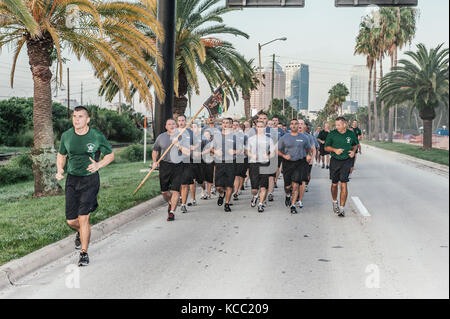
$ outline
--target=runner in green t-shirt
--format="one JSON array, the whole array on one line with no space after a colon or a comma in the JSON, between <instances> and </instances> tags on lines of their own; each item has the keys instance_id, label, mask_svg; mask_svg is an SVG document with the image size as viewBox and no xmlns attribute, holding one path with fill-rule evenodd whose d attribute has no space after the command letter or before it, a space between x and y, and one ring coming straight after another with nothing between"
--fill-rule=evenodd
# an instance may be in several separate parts
<instances>
[{"instance_id":1,"label":"runner in green t-shirt","mask_svg":"<svg viewBox=\"0 0 450 319\"><path fill-rule=\"evenodd\" d=\"M66 218L67 224L77 232L75 240L75 249L81 249L78 266L87 266L89 263L89 258L87 254L90 236L90 232L89 215L98 207L97 196L99 190L100 182L98 171L101 168L106 166L114 160L114 154L110 145L102 133L88 126L90 119L88 110L84 106L79 106L74 109L72 120L73 127L62 134L61 143L57 157L57 172L56 176L57 180L63 180L64 168L67 161L67 176L65 189L66 201ZM100 154L104 153L104 158L100 161Z\"/></svg>"},{"instance_id":2,"label":"runner in green t-shirt","mask_svg":"<svg viewBox=\"0 0 450 319\"><path fill-rule=\"evenodd\" d=\"M353 165L350 173L350 177L353 172L357 156L356 154L362 154L361 149L361 145L359 141L362 139L362 132L358 126L358 122L359 121L355 120L352 122L352 126L350 129L354 132L358 139L358 148L357 148L353 162Z\"/></svg>"},{"instance_id":3,"label":"runner in green t-shirt","mask_svg":"<svg viewBox=\"0 0 450 319\"><path fill-rule=\"evenodd\" d=\"M346 203L348 193L347 184L349 181L349 176L354 156L359 143L355 133L347 129L347 124L345 118L339 116L336 120L336 130L331 131L328 135L325 144L325 150L331 153L330 172L330 178L332 181L331 191L333 200L333 209L335 213L342 217L345 216L344 208ZM340 207L337 200L338 192L338 186L339 182L341 183L340 202Z\"/></svg>"}]
</instances>

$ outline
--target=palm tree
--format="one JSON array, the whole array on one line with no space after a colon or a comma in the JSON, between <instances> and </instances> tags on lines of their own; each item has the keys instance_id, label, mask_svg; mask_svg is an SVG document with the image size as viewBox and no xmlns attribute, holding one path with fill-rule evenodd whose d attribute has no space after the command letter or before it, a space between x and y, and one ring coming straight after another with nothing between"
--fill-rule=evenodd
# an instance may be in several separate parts
<instances>
[{"instance_id":1,"label":"palm tree","mask_svg":"<svg viewBox=\"0 0 450 319\"><path fill-rule=\"evenodd\" d=\"M388 55L391 59L391 69L397 65L398 59L397 61L398 50L403 48L405 44L410 44L416 33L416 24L419 10L412 8L399 7L391 8L384 7L380 9L380 15L383 27L386 31L385 44L385 49ZM394 108L389 108L388 135L388 142L392 143L393 139L393 126Z\"/></svg>"},{"instance_id":2,"label":"palm tree","mask_svg":"<svg viewBox=\"0 0 450 319\"><path fill-rule=\"evenodd\" d=\"M244 102L244 109L246 118L249 119L251 118L251 104L250 102L251 92L258 89L259 78L257 74L256 68L257 67L253 66L254 59L247 61L246 65L243 65L243 70L238 75L235 79L235 85L239 87L242 93L242 97Z\"/></svg>"},{"instance_id":3,"label":"palm tree","mask_svg":"<svg viewBox=\"0 0 450 319\"><path fill-rule=\"evenodd\" d=\"M341 115L343 114L342 110L342 106L345 101L346 101L346 97L350 94L348 89L344 83L338 83L332 87L328 93L329 93L329 100L328 107L330 111L330 114L336 114Z\"/></svg>"},{"instance_id":4,"label":"palm tree","mask_svg":"<svg viewBox=\"0 0 450 319\"><path fill-rule=\"evenodd\" d=\"M411 113L415 108L419 112L419 116L423 121L424 132L423 133L423 149L428 150L432 148L432 122L436 115L435 109L443 105L448 105L449 87L449 49L442 49L442 44L433 49L428 50L422 43L417 46L418 52L407 51L406 55L412 58L412 62L406 59L399 60L399 66L393 67L393 71L385 76L381 83L380 96L385 102L387 107L392 107L397 104L408 102L412 102Z\"/></svg>"},{"instance_id":5,"label":"palm tree","mask_svg":"<svg viewBox=\"0 0 450 319\"><path fill-rule=\"evenodd\" d=\"M114 79L119 87L123 89L126 97L130 98L129 83L135 84L139 89L140 96L147 101L152 98L145 84L150 81L155 87L157 96L162 97L161 83L153 70L143 59L144 53L154 56L158 56L156 44L141 33L133 24L137 22L150 28L159 36L163 35L155 16L150 12L156 5L156 0L143 0L138 3L118 2L106 2L90 0L0 0L0 49L6 44L10 44L14 49L11 78L12 87L17 59L22 49L26 43L34 86L33 118L34 128L34 147L32 151L33 167L35 182L34 197L60 194L61 189L54 176L56 169L56 152L54 148L54 140L52 118L52 104L51 85L52 73L50 69L52 62L51 56L56 50L59 69L62 72L61 50L62 44L79 58L84 57L96 71L97 76L104 82L104 69L113 68L118 76ZM62 80L61 72L58 79Z\"/></svg>"},{"instance_id":6,"label":"palm tree","mask_svg":"<svg viewBox=\"0 0 450 319\"><path fill-rule=\"evenodd\" d=\"M369 24L370 20L366 17L364 17L360 24L360 29L356 41L356 45L354 54L366 55L366 65L369 71L368 94L368 133L369 139L373 136L372 120L372 113L371 102L372 80L374 64L376 58L375 56L375 52L372 46L372 31L371 24Z\"/></svg>"},{"instance_id":7,"label":"palm tree","mask_svg":"<svg viewBox=\"0 0 450 319\"><path fill-rule=\"evenodd\" d=\"M216 6L222 0L177 0L175 50L174 105L173 114L184 114L188 104L188 97L194 94L200 94L199 76L198 71L205 77L212 91L224 81L226 90L234 101L239 98L238 86L234 85L234 79L241 77L243 72L248 72L248 61L236 51L231 43L220 39L217 35L231 35L249 38L247 34L235 28L224 25L222 15L234 10L222 5ZM106 99L111 101L119 91L114 82L110 82L106 88L101 94L106 94ZM157 36L151 29L146 31L147 36L155 40ZM155 60L149 56L147 63L154 66Z\"/></svg>"}]
</instances>

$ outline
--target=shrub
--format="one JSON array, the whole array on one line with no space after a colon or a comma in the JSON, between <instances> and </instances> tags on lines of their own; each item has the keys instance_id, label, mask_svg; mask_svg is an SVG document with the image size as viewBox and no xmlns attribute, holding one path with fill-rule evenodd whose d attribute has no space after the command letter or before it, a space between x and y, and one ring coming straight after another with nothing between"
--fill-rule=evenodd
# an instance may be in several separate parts
<instances>
[{"instance_id":1,"label":"shrub","mask_svg":"<svg viewBox=\"0 0 450 319\"><path fill-rule=\"evenodd\" d=\"M117 153L118 162L136 162L143 161L144 151L144 145L135 144L131 145L120 151ZM153 147L147 146L147 160L151 160L152 148Z\"/></svg>"},{"instance_id":2,"label":"shrub","mask_svg":"<svg viewBox=\"0 0 450 319\"><path fill-rule=\"evenodd\" d=\"M34 133L32 129L31 130L27 130L20 133L16 138L15 146L28 147L33 147L34 143Z\"/></svg>"},{"instance_id":3,"label":"shrub","mask_svg":"<svg viewBox=\"0 0 450 319\"><path fill-rule=\"evenodd\" d=\"M33 179L32 162L29 154L23 154L21 155L15 156L3 166L0 166L0 186L17 183L17 182L30 180Z\"/></svg>"}]
</instances>

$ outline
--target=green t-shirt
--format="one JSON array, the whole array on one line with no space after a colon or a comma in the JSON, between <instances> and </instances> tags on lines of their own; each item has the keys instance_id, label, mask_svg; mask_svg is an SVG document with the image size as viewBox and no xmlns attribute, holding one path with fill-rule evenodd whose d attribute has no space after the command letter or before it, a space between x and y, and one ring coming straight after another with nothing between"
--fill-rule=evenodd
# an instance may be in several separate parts
<instances>
[{"instance_id":1,"label":"green t-shirt","mask_svg":"<svg viewBox=\"0 0 450 319\"><path fill-rule=\"evenodd\" d=\"M362 134L362 132L359 127L355 127L357 128L352 128L354 133L355 133L356 137L357 136L359 142L359 136L363 135Z\"/></svg>"},{"instance_id":2,"label":"green t-shirt","mask_svg":"<svg viewBox=\"0 0 450 319\"><path fill-rule=\"evenodd\" d=\"M63 155L67 155L67 173L71 175L80 176L87 176L92 174L87 169L90 164L91 164L90 157L96 161L99 161L101 152L105 155L111 154L112 150L111 146L102 133L95 129L89 128L88 134L82 135L77 135L73 127L63 133L61 139L61 144L58 152Z\"/></svg>"},{"instance_id":3,"label":"green t-shirt","mask_svg":"<svg viewBox=\"0 0 450 319\"><path fill-rule=\"evenodd\" d=\"M343 135L336 130L331 131L328 135L325 143L325 147L330 146L337 149L342 149L345 151L341 155L337 155L337 154L331 151L331 156L338 160L345 160L349 158L349 154L348 153L354 146L359 144L358 138L353 131L347 129Z\"/></svg>"}]
</instances>

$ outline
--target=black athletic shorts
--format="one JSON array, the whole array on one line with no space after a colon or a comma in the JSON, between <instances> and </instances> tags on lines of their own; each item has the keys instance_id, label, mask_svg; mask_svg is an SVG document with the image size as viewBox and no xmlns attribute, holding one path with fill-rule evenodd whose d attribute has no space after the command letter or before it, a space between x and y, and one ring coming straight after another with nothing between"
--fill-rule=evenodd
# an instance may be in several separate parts
<instances>
[{"instance_id":1,"label":"black athletic shorts","mask_svg":"<svg viewBox=\"0 0 450 319\"><path fill-rule=\"evenodd\" d=\"M97 197L100 185L100 178L98 172L88 176L81 176L67 175L65 190L66 200L66 220L75 220L81 215L88 215L96 210L98 206Z\"/></svg>"},{"instance_id":2,"label":"black athletic shorts","mask_svg":"<svg viewBox=\"0 0 450 319\"><path fill-rule=\"evenodd\" d=\"M319 150L320 154L320 156L325 156L330 154L329 152L325 151L325 144L320 144Z\"/></svg>"},{"instance_id":3,"label":"black athletic shorts","mask_svg":"<svg viewBox=\"0 0 450 319\"><path fill-rule=\"evenodd\" d=\"M194 164L188 163L183 163L182 165L183 169L182 174L181 185L190 185L194 183Z\"/></svg>"},{"instance_id":4,"label":"black athletic shorts","mask_svg":"<svg viewBox=\"0 0 450 319\"><path fill-rule=\"evenodd\" d=\"M333 184L336 184L340 182L344 183L348 183L349 181L349 176L351 168L353 167L354 159L350 158L349 158L345 160L338 160L332 157L330 163L330 180L331 178Z\"/></svg>"},{"instance_id":5,"label":"black athletic shorts","mask_svg":"<svg viewBox=\"0 0 450 319\"><path fill-rule=\"evenodd\" d=\"M308 176L310 180L312 169L313 166L308 164Z\"/></svg>"},{"instance_id":6,"label":"black athletic shorts","mask_svg":"<svg viewBox=\"0 0 450 319\"><path fill-rule=\"evenodd\" d=\"M277 163L278 167L279 168L280 168L284 160L283 157L278 156L278 165Z\"/></svg>"},{"instance_id":7,"label":"black athletic shorts","mask_svg":"<svg viewBox=\"0 0 450 319\"><path fill-rule=\"evenodd\" d=\"M236 167L235 169L236 164L232 163L216 163L215 184L216 187L233 187L234 185L235 175Z\"/></svg>"},{"instance_id":8,"label":"black athletic shorts","mask_svg":"<svg viewBox=\"0 0 450 319\"><path fill-rule=\"evenodd\" d=\"M289 186L293 183L297 183L300 184L308 181L308 175L309 165L305 158L297 161L290 161L284 160L283 165L283 174L285 185L285 187Z\"/></svg>"},{"instance_id":9,"label":"black athletic shorts","mask_svg":"<svg viewBox=\"0 0 450 319\"><path fill-rule=\"evenodd\" d=\"M269 176L271 175L265 174L261 174L260 169L263 166L269 166L258 163L250 163L249 166L249 173L251 184L251 188L255 190L261 188L259 187L268 188L269 184Z\"/></svg>"},{"instance_id":10,"label":"black athletic shorts","mask_svg":"<svg viewBox=\"0 0 450 319\"><path fill-rule=\"evenodd\" d=\"M215 165L214 162L210 163L204 163L204 161L201 165L204 177L204 181L205 181L208 183L212 184L214 180L214 169Z\"/></svg>"},{"instance_id":11,"label":"black athletic shorts","mask_svg":"<svg viewBox=\"0 0 450 319\"><path fill-rule=\"evenodd\" d=\"M180 190L182 180L183 168L183 163L176 164L164 161L161 161L160 164L159 174L160 182L161 192L166 192L170 190L179 192Z\"/></svg>"},{"instance_id":12,"label":"black athletic shorts","mask_svg":"<svg viewBox=\"0 0 450 319\"><path fill-rule=\"evenodd\" d=\"M202 163L194 163L190 165L192 165L193 177L198 184L203 184L205 177Z\"/></svg>"}]
</instances>

